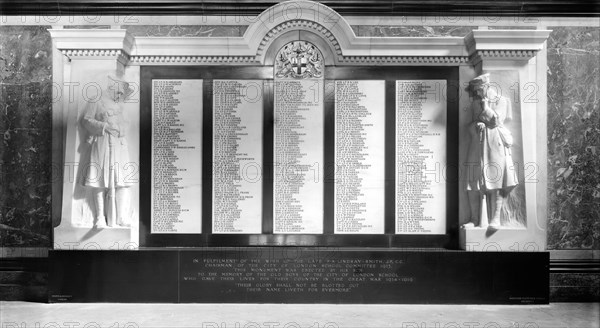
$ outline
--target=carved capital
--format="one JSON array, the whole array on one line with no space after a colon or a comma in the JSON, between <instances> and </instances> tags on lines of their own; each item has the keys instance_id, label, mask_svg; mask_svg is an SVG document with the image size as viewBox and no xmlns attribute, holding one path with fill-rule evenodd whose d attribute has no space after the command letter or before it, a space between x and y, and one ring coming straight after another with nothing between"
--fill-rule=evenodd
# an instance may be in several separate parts
<instances>
[{"instance_id":1,"label":"carved capital","mask_svg":"<svg viewBox=\"0 0 600 328\"><path fill-rule=\"evenodd\" d=\"M477 51L469 57L472 64L475 65L485 60L528 60L536 56L537 50L481 50Z\"/></svg>"},{"instance_id":2,"label":"carved capital","mask_svg":"<svg viewBox=\"0 0 600 328\"><path fill-rule=\"evenodd\" d=\"M114 59L125 66L129 59L135 39L123 29L50 29L49 31L53 39L58 50L70 59Z\"/></svg>"},{"instance_id":3,"label":"carved capital","mask_svg":"<svg viewBox=\"0 0 600 328\"><path fill-rule=\"evenodd\" d=\"M538 51L542 49L546 40L550 36L551 30L476 30L465 37L465 44L472 63L476 64L484 60L522 60L526 61L535 56Z\"/></svg>"}]
</instances>

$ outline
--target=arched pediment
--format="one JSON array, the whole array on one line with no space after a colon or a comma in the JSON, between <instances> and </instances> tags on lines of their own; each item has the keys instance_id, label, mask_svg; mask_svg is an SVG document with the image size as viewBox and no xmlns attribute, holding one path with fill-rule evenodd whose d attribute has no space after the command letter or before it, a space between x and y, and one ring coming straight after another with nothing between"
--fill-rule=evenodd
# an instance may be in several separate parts
<instances>
[{"instance_id":1,"label":"arched pediment","mask_svg":"<svg viewBox=\"0 0 600 328\"><path fill-rule=\"evenodd\" d=\"M296 30L311 32L324 40L333 56L328 62L332 64L353 64L370 61L381 64L390 63L396 63L400 60L407 63L420 63L439 62L435 57L445 57L441 62L449 62L458 63L466 61L468 57L463 38L457 37L431 37L427 38L393 37L384 38L370 37L357 37L348 22L334 10L317 2L305 0L301 1L286 1L269 8L259 15L247 30L244 36L250 48L256 51L256 60L264 64L269 63L269 59L265 56L276 39L287 32Z\"/></svg>"},{"instance_id":2,"label":"arched pediment","mask_svg":"<svg viewBox=\"0 0 600 328\"><path fill-rule=\"evenodd\" d=\"M265 63L265 55L275 40L286 32L297 30L302 31L308 31L320 37L327 42L333 54L335 54L334 63L342 53L339 39L343 42L355 36L350 26L345 19L332 9L326 6L316 2L302 0L304 1L288 1L280 3L266 10L257 17L255 22L249 26L244 36L251 48L256 50L256 59L262 63Z\"/></svg>"}]
</instances>

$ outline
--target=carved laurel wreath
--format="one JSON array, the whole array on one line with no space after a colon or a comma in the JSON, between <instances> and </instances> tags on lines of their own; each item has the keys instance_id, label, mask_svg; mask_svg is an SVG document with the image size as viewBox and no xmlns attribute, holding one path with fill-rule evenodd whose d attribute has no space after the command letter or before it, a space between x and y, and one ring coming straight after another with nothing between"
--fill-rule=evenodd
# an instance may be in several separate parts
<instances>
[{"instance_id":1,"label":"carved laurel wreath","mask_svg":"<svg viewBox=\"0 0 600 328\"><path fill-rule=\"evenodd\" d=\"M312 43L305 41L292 41L281 48L276 57L275 62L275 76L278 78L294 78L298 79L315 78L319 78L323 76L323 57L320 51Z\"/></svg>"}]
</instances>

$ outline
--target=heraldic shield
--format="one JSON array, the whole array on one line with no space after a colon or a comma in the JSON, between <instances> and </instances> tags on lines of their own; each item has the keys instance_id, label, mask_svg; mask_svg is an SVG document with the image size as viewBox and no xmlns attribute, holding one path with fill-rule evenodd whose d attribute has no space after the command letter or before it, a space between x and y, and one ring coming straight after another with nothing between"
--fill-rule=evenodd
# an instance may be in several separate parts
<instances>
[{"instance_id":1,"label":"heraldic shield","mask_svg":"<svg viewBox=\"0 0 600 328\"><path fill-rule=\"evenodd\" d=\"M323 76L323 57L321 53L312 43L305 41L293 41L283 46L276 56L275 69L275 76L278 78L295 78L299 79L314 78L319 78Z\"/></svg>"}]
</instances>

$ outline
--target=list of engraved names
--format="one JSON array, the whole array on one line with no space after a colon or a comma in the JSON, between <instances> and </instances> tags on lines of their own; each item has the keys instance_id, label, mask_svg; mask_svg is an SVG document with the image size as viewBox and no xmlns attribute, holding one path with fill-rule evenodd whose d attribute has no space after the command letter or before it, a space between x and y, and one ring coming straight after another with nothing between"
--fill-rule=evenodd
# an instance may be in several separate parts
<instances>
[{"instance_id":1,"label":"list of engraved names","mask_svg":"<svg viewBox=\"0 0 600 328\"><path fill-rule=\"evenodd\" d=\"M385 158L384 154L385 132L385 81L348 80L350 81L336 81L335 88L335 233L384 233L384 168Z\"/></svg>"},{"instance_id":2,"label":"list of engraved names","mask_svg":"<svg viewBox=\"0 0 600 328\"><path fill-rule=\"evenodd\" d=\"M275 80L275 102L274 155L275 163L274 186L274 233L322 233L323 229L323 112L323 80L314 79L298 80L282 80Z\"/></svg>"},{"instance_id":3,"label":"list of engraved names","mask_svg":"<svg viewBox=\"0 0 600 328\"><path fill-rule=\"evenodd\" d=\"M152 164L151 205L152 214L151 221L151 233L201 233L202 145L202 80L152 80Z\"/></svg>"},{"instance_id":4,"label":"list of engraved names","mask_svg":"<svg viewBox=\"0 0 600 328\"><path fill-rule=\"evenodd\" d=\"M259 80L215 80L213 86L213 233L261 233L262 207L262 158L263 82Z\"/></svg>"},{"instance_id":5,"label":"list of engraved names","mask_svg":"<svg viewBox=\"0 0 600 328\"><path fill-rule=\"evenodd\" d=\"M417 80L403 81L397 80L396 86L396 234L446 234L446 184L444 178L444 172L446 161L446 126L447 118L446 101L444 97L446 86L446 80Z\"/></svg>"}]
</instances>

